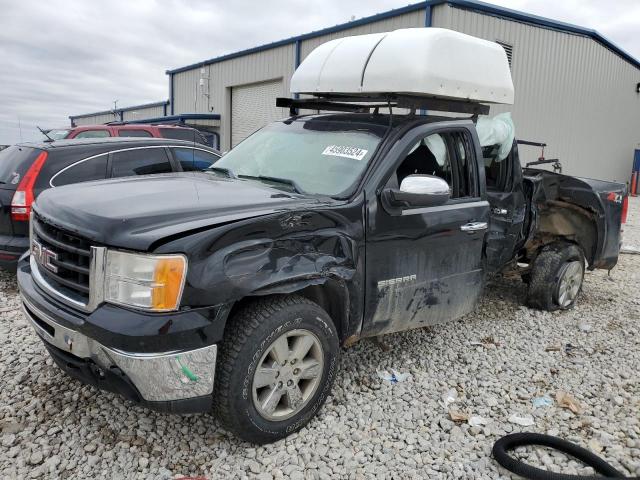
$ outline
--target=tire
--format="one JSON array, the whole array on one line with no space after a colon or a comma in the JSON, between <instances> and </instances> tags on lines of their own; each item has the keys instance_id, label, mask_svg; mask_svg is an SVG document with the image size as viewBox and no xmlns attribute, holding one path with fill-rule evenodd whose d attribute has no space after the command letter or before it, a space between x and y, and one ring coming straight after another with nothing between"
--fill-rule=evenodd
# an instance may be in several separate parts
<instances>
[{"instance_id":1,"label":"tire","mask_svg":"<svg viewBox=\"0 0 640 480\"><path fill-rule=\"evenodd\" d=\"M261 444L273 442L301 429L316 415L330 392L338 368L339 344L336 328L327 313L315 303L300 296L291 295L260 298L241 308L228 323L220 349L216 370L214 397L214 411L226 429L242 439L252 443ZM308 347L307 354L300 354Z\"/></svg>"},{"instance_id":2,"label":"tire","mask_svg":"<svg viewBox=\"0 0 640 480\"><path fill-rule=\"evenodd\" d=\"M581 290L584 277L585 261L583 252L577 245L566 242L557 242L548 245L543 248L534 261L529 280L527 303L530 307L543 310L552 311L560 309L564 310L572 308ZM570 289L565 291L564 287L570 280Z\"/></svg>"}]
</instances>

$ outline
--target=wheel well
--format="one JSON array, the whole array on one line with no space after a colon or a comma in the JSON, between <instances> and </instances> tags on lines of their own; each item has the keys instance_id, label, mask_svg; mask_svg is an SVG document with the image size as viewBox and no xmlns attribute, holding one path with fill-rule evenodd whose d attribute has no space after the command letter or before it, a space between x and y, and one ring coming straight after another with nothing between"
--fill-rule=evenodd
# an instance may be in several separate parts
<instances>
[{"instance_id":1,"label":"wheel well","mask_svg":"<svg viewBox=\"0 0 640 480\"><path fill-rule=\"evenodd\" d=\"M329 279L325 283L317 285L310 285L294 291L283 293L271 293L267 296L286 295L299 295L317 304L325 310L335 325L341 343L343 343L348 334L349 326L349 303L348 294L345 287L337 280ZM231 308L227 317L227 321L233 318L236 313L247 305L259 298L264 298L265 295L254 295L245 297L235 302Z\"/></svg>"},{"instance_id":2,"label":"wheel well","mask_svg":"<svg viewBox=\"0 0 640 480\"><path fill-rule=\"evenodd\" d=\"M589 265L593 264L597 240L597 229L592 214L588 211L574 205L556 201L550 207L540 211L538 222L538 231L533 239L529 241L525 248L528 258L533 260L544 246L560 241L572 243L581 248Z\"/></svg>"}]
</instances>

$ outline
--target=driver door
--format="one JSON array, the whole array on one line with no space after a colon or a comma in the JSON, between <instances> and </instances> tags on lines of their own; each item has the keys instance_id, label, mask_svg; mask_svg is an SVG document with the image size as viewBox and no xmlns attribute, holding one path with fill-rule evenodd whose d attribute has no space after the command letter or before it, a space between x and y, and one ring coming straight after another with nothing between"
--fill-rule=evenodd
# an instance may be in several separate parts
<instances>
[{"instance_id":1,"label":"driver door","mask_svg":"<svg viewBox=\"0 0 640 480\"><path fill-rule=\"evenodd\" d=\"M485 173L479 170L476 159L479 151L479 145L471 127L465 128L456 123L455 127L447 128L425 125L418 127L391 149L385 163L390 166L381 176L379 194L369 197L367 205L366 256L366 290L364 335L374 335L430 325L458 318L473 309L483 288L484 278L483 246L489 220L489 207L481 187ZM450 197L443 205L427 207L406 205L401 208L390 207L385 201L385 190L398 191L403 179L411 174L434 175L442 178L450 185Z\"/></svg>"}]
</instances>

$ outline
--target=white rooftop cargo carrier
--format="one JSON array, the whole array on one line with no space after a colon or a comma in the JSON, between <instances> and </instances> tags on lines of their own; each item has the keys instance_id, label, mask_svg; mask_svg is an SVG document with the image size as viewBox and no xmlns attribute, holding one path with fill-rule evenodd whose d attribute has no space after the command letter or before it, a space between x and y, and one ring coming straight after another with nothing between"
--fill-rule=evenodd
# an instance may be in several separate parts
<instances>
[{"instance_id":1,"label":"white rooftop cargo carrier","mask_svg":"<svg viewBox=\"0 0 640 480\"><path fill-rule=\"evenodd\" d=\"M447 29L435 28L407 28L390 32L347 37L327 42L314 49L296 70L291 80L291 93L323 95L329 94L374 95L389 93L419 95L447 99L455 99L476 102L512 104L514 100L514 90L507 57L503 48L498 44Z\"/></svg>"}]
</instances>

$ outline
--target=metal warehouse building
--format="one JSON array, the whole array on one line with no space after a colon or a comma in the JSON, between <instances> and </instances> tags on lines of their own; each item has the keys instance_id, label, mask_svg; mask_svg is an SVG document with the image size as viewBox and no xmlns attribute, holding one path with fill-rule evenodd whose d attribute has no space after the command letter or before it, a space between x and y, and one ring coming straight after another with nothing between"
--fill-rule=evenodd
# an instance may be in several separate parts
<instances>
[{"instance_id":1,"label":"metal warehouse building","mask_svg":"<svg viewBox=\"0 0 640 480\"><path fill-rule=\"evenodd\" d=\"M297 66L316 47L326 41L346 36L381 32L410 27L443 27L497 42L504 47L510 60L516 95L514 106L491 106L491 114L512 111L518 138L547 143L546 158L561 158L565 173L625 182L629 179L635 150L640 148L640 62L593 30L470 0L428 0L419 3L332 27L167 71L169 79L169 101L70 117L73 126L120 121L183 122L214 132L221 148L227 150L267 123L287 116L289 111L275 107L275 97L289 96L289 80ZM522 163L536 159L541 151L532 147L522 147Z\"/></svg>"}]
</instances>

